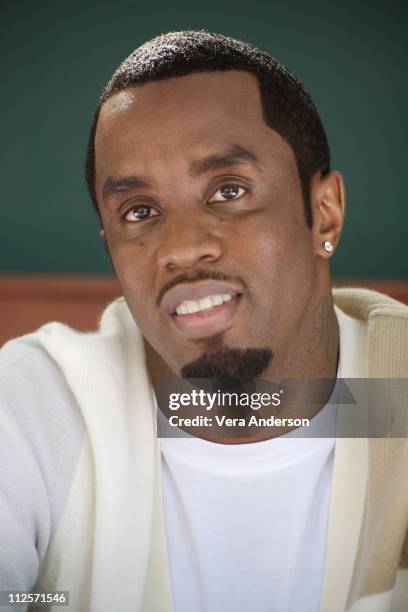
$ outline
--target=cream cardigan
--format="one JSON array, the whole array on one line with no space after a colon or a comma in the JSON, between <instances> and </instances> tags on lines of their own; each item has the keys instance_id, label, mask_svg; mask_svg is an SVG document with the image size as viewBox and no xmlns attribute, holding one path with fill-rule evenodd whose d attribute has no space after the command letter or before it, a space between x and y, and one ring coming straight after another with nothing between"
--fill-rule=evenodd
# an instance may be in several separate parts
<instances>
[{"instance_id":1,"label":"cream cardigan","mask_svg":"<svg viewBox=\"0 0 408 612\"><path fill-rule=\"evenodd\" d=\"M155 415L153 395L146 368L142 338L124 301L121 297L105 309L98 332L83 334L57 323L47 324L37 332L40 342L61 369L83 415L86 431L76 473L66 506L48 550L36 588L70 591L70 610L85 612L116 610L123 612L171 612L172 605L161 498L160 451L155 432ZM323 588L320 612L343 612L347 609L357 612L402 612L408 609L408 546L406 540L408 521L408 486L406 476L408 461L408 441L404 439L360 439L338 438L336 443ZM343 289L333 291L340 328L343 378L364 377L408 378L408 308L380 294L360 289Z\"/></svg>"}]
</instances>

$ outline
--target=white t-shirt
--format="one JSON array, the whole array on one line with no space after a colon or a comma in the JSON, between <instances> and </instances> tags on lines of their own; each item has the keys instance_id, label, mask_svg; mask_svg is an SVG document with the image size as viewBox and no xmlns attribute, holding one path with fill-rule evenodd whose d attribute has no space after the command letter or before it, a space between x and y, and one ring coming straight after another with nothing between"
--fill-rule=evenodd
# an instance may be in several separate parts
<instances>
[{"instance_id":1,"label":"white t-shirt","mask_svg":"<svg viewBox=\"0 0 408 612\"><path fill-rule=\"evenodd\" d=\"M318 612L322 586L329 499L335 444L336 405L329 402L311 421L308 430L315 438L296 437L300 430L278 438L251 444L225 445L194 438L161 438L164 513L171 579L175 612L308 612Z\"/></svg>"}]
</instances>

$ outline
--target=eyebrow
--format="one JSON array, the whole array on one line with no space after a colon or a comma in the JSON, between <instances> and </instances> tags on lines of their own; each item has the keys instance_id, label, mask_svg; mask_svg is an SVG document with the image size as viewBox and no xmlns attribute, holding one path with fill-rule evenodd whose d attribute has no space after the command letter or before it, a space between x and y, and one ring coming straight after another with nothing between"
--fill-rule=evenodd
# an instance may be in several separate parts
<instances>
[{"instance_id":1,"label":"eyebrow","mask_svg":"<svg viewBox=\"0 0 408 612\"><path fill-rule=\"evenodd\" d=\"M194 177L196 177L207 172L226 168L238 165L242 163L249 163L262 170L261 164L255 154L238 144L234 144L223 152L215 153L193 162L190 167L189 174ZM131 175L130 176L112 177L108 177L104 183L102 195L104 200L116 194L136 189L141 189L151 187L151 183L145 176Z\"/></svg>"},{"instance_id":2,"label":"eyebrow","mask_svg":"<svg viewBox=\"0 0 408 612\"><path fill-rule=\"evenodd\" d=\"M225 168L239 164L243 162L248 162L256 166L260 169L260 164L258 159L255 154L240 145L235 144L223 152L210 155L200 160L195 161L191 164L190 171L190 176L197 176L212 170L216 170Z\"/></svg>"},{"instance_id":3,"label":"eyebrow","mask_svg":"<svg viewBox=\"0 0 408 612\"><path fill-rule=\"evenodd\" d=\"M111 176L107 178L104 184L102 193L104 200L118 193L125 192L134 189L138 189L149 187L150 183L145 177L141 176L131 175L133 176L125 176L116 178Z\"/></svg>"}]
</instances>

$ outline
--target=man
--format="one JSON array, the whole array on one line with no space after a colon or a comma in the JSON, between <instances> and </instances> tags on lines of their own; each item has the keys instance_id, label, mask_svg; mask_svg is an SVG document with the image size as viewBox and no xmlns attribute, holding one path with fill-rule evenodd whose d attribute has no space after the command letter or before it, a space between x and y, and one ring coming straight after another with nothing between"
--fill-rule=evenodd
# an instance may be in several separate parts
<instances>
[{"instance_id":1,"label":"man","mask_svg":"<svg viewBox=\"0 0 408 612\"><path fill-rule=\"evenodd\" d=\"M178 32L158 37L139 48L122 63L102 93L91 132L87 163L87 182L124 297L105 310L98 333L84 335L56 323L5 346L2 364L2 525L0 578L3 590L69 590L71 610L226 611L282 611L405 610L408 602L407 553L408 488L403 478L408 450L405 440L336 439L336 407L327 393L319 414L295 392L297 414L309 418L315 437L301 438L264 431L248 438L248 428L215 435L209 426L200 438L157 440L155 398L162 379L209 379L218 381L312 380L344 378L408 377L408 313L406 307L382 295L362 290L341 290L332 298L328 262L339 241L344 215L344 189L342 175L330 169L329 150L323 126L311 99L294 76L269 55L237 40L203 32ZM317 433L322 422L327 433L320 438ZM289 414L283 401L281 416Z\"/></svg>"}]
</instances>

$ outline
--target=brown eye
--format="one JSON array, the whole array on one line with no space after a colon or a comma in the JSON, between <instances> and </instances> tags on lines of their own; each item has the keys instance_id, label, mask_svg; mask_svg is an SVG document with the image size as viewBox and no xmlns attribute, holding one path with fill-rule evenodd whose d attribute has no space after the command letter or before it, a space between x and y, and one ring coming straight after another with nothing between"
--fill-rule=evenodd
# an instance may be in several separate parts
<instances>
[{"instance_id":1,"label":"brown eye","mask_svg":"<svg viewBox=\"0 0 408 612\"><path fill-rule=\"evenodd\" d=\"M238 185L232 184L226 184L217 190L209 201L210 203L215 202L221 202L225 201L238 199L240 197L244 194L246 190Z\"/></svg>"},{"instance_id":2,"label":"brown eye","mask_svg":"<svg viewBox=\"0 0 408 612\"><path fill-rule=\"evenodd\" d=\"M139 206L134 206L125 214L125 219L130 222L136 222L145 220L159 215L156 210L151 207L146 205L137 205Z\"/></svg>"}]
</instances>

